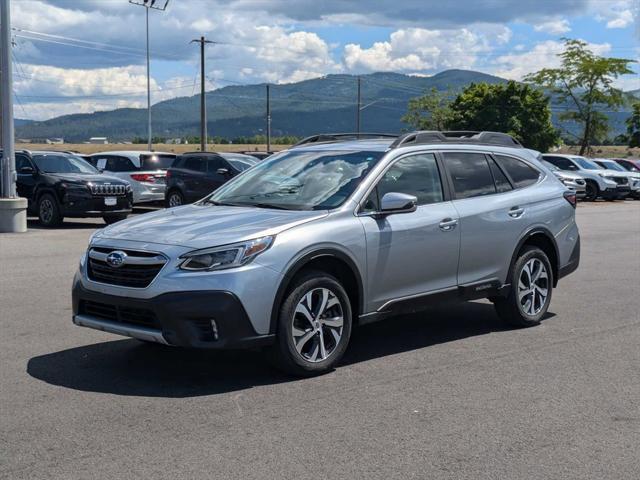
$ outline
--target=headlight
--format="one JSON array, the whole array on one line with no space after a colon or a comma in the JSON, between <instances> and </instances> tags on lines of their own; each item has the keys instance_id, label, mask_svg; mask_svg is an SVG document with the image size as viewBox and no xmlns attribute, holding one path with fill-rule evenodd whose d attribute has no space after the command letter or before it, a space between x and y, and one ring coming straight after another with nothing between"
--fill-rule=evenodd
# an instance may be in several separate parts
<instances>
[{"instance_id":1,"label":"headlight","mask_svg":"<svg viewBox=\"0 0 640 480\"><path fill-rule=\"evenodd\" d=\"M196 271L207 271L227 269L241 266L247 264L261 253L268 249L272 245L274 237L270 236L235 244L199 250L194 251L181 256L182 262L179 267L181 270Z\"/></svg>"}]
</instances>

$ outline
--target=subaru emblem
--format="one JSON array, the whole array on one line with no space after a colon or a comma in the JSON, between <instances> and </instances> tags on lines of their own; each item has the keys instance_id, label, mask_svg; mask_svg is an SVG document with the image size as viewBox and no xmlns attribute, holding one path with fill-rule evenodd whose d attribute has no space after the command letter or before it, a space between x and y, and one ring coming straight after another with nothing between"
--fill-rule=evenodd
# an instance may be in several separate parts
<instances>
[{"instance_id":1,"label":"subaru emblem","mask_svg":"<svg viewBox=\"0 0 640 480\"><path fill-rule=\"evenodd\" d=\"M122 251L113 251L106 257L106 262L110 267L114 268L118 268L122 266L125 262L127 257L126 253Z\"/></svg>"}]
</instances>

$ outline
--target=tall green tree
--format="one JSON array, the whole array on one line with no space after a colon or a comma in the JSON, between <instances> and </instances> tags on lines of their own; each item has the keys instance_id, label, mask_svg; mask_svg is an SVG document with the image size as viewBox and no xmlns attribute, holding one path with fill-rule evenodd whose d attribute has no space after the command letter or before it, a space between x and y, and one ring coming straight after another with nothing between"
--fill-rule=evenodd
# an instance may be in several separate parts
<instances>
[{"instance_id":1,"label":"tall green tree","mask_svg":"<svg viewBox=\"0 0 640 480\"><path fill-rule=\"evenodd\" d=\"M632 109L633 108L631 116L626 120L627 130L629 142L629 147L640 147L640 101L633 103Z\"/></svg>"},{"instance_id":2,"label":"tall green tree","mask_svg":"<svg viewBox=\"0 0 640 480\"><path fill-rule=\"evenodd\" d=\"M445 130L451 122L451 111L450 106L452 94L448 91L442 92L433 87L429 92L422 96L414 98L409 100L407 113L402 118L403 122L418 130Z\"/></svg>"},{"instance_id":3,"label":"tall green tree","mask_svg":"<svg viewBox=\"0 0 640 480\"><path fill-rule=\"evenodd\" d=\"M528 148L545 151L559 142L559 135L552 125L549 101L541 91L528 85L511 81L505 84L471 84L458 96L450 106L452 115L449 127L459 130L496 131L510 134Z\"/></svg>"},{"instance_id":4,"label":"tall green tree","mask_svg":"<svg viewBox=\"0 0 640 480\"><path fill-rule=\"evenodd\" d=\"M525 77L525 81L541 86L558 95L561 101L570 103L573 108L559 116L563 120L571 120L580 124L582 129L580 140L580 156L590 149L593 141L599 136L606 135L609 128L606 116L600 111L604 108L616 109L625 102L621 91L613 86L613 81L621 75L633 73L628 66L633 60L599 56L592 52L585 41L564 38L564 50L560 55L562 65L558 68L546 68Z\"/></svg>"}]
</instances>

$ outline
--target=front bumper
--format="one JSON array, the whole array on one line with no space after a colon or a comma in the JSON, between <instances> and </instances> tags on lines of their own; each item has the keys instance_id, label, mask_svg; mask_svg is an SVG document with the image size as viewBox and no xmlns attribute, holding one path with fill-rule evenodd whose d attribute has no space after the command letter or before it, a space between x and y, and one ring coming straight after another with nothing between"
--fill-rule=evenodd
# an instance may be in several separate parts
<instances>
[{"instance_id":1,"label":"front bumper","mask_svg":"<svg viewBox=\"0 0 640 480\"><path fill-rule=\"evenodd\" d=\"M625 186L619 185L616 187L611 187L604 190L601 193L602 198L607 199L622 199L627 197L631 193L630 186Z\"/></svg>"},{"instance_id":2,"label":"front bumper","mask_svg":"<svg viewBox=\"0 0 640 480\"><path fill-rule=\"evenodd\" d=\"M116 199L115 205L105 205L105 197L101 196L83 197L64 196L61 204L63 217L99 217L110 214L127 214L131 212L132 208L132 198L130 193L129 195L112 197Z\"/></svg>"},{"instance_id":3,"label":"front bumper","mask_svg":"<svg viewBox=\"0 0 640 480\"><path fill-rule=\"evenodd\" d=\"M176 346L215 349L253 347L267 345L273 342L274 335L258 335L253 327L241 302L234 294L226 291L186 291L166 293L147 299L116 296L85 289L76 277L72 291L74 324L148 341Z\"/></svg>"}]
</instances>

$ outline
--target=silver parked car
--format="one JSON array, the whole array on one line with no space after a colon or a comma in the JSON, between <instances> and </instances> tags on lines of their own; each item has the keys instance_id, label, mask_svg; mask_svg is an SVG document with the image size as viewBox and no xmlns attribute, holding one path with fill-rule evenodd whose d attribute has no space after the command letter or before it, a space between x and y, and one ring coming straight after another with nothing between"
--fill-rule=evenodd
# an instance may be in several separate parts
<instances>
[{"instance_id":1,"label":"silver parked car","mask_svg":"<svg viewBox=\"0 0 640 480\"><path fill-rule=\"evenodd\" d=\"M631 192L630 196L634 198L640 198L640 173L627 170L617 162L613 160L609 159L603 159L597 158L593 161L606 170L618 172L619 174L627 176L629 180L629 184Z\"/></svg>"},{"instance_id":2,"label":"silver parked car","mask_svg":"<svg viewBox=\"0 0 640 480\"><path fill-rule=\"evenodd\" d=\"M73 282L73 318L74 324L167 345L213 348L261 346L278 366L296 375L320 374L334 367L347 349L353 327L404 312L413 312L442 299L491 299L501 319L515 326L534 326L545 316L558 281L579 267L580 238L575 219L576 196L529 152L508 135L490 132L415 132L392 139L384 137L355 140L335 134L313 137L252 167L198 203L142 215L95 232Z\"/></svg>"},{"instance_id":3,"label":"silver parked car","mask_svg":"<svg viewBox=\"0 0 640 480\"><path fill-rule=\"evenodd\" d=\"M578 199L582 199L586 197L586 182L584 178L578 174L568 171L564 171L545 160L541 160L544 165L551 170L556 177L569 189L575 191Z\"/></svg>"},{"instance_id":4,"label":"silver parked car","mask_svg":"<svg viewBox=\"0 0 640 480\"><path fill-rule=\"evenodd\" d=\"M593 201L600 197L609 200L623 199L631 193L628 177L612 171L605 170L593 161L584 157L575 155L551 154L545 154L541 157L546 161L554 165L563 171L572 172L577 173L585 179L586 183L586 193L585 200Z\"/></svg>"},{"instance_id":5,"label":"silver parked car","mask_svg":"<svg viewBox=\"0 0 640 480\"><path fill-rule=\"evenodd\" d=\"M97 168L110 174L126 180L131 184L133 192L133 204L139 204L164 201L166 186L166 172L176 158L176 154L160 152L140 151L114 151L92 154L88 160Z\"/></svg>"}]
</instances>

